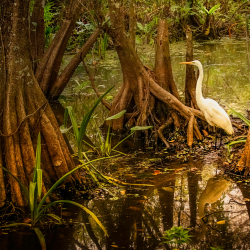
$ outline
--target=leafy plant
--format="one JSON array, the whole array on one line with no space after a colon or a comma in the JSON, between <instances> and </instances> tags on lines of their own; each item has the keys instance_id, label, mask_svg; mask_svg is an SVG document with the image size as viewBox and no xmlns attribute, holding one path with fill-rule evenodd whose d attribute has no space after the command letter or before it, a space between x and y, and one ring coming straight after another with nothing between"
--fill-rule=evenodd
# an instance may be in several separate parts
<instances>
[{"instance_id":1,"label":"leafy plant","mask_svg":"<svg viewBox=\"0 0 250 250\"><path fill-rule=\"evenodd\" d=\"M141 127L143 126L138 126L131 128L131 132L129 135L119 142L112 148L111 143L112 134L110 132L110 126L109 124L108 131L106 136L105 143L103 140L101 135L100 130L98 130L99 138L101 146L100 147L101 154L104 156L104 155L108 156L110 155L112 151L119 152L115 150L119 145L135 133L136 131L149 129L153 128L153 126L149 126ZM124 110L112 116L107 118L106 121L109 121L121 118L126 112L126 110ZM119 153L121 153L120 151Z\"/></svg>"},{"instance_id":2,"label":"leafy plant","mask_svg":"<svg viewBox=\"0 0 250 250\"><path fill-rule=\"evenodd\" d=\"M243 115L232 108L229 108L229 115L232 114L236 116L242 120L244 122L245 122L248 127L250 126L250 120L249 120ZM242 143L246 143L246 139L242 139L242 138L246 138L248 136L243 136L239 138L238 139L227 144L227 148L229 153L231 148L231 147L237 144Z\"/></svg>"},{"instance_id":3,"label":"leafy plant","mask_svg":"<svg viewBox=\"0 0 250 250\"><path fill-rule=\"evenodd\" d=\"M82 91L85 87L86 85L90 83L90 81L87 81L83 82L80 84L78 80L74 79L74 80L77 84L78 85L73 88L74 92L78 93Z\"/></svg>"},{"instance_id":4,"label":"leafy plant","mask_svg":"<svg viewBox=\"0 0 250 250\"><path fill-rule=\"evenodd\" d=\"M70 171L59 179L47 192L42 198L41 199L42 190L42 180L41 157L41 137L39 132L37 141L36 158L32 182L30 182L29 189L17 178L7 169L1 166L0 167L13 177L19 184L22 190L28 201L31 217L30 219L31 223L14 223L3 226L0 227L5 228L24 226L28 227L34 230L39 239L42 249L46 249L45 239L40 229L36 226L42 219L46 217L50 217L57 221L61 224L61 218L56 215L52 213L48 213L48 210L55 205L65 203L69 204L74 205L82 209L90 215L102 229L106 235L108 235L106 230L95 214L81 204L68 200L60 200L52 202L47 205L43 206L46 200L57 187L69 176L76 171L83 167L85 167L89 164L91 164L96 161L102 160L103 158L90 161L79 166ZM41 198L40 202L37 201Z\"/></svg>"},{"instance_id":5,"label":"leafy plant","mask_svg":"<svg viewBox=\"0 0 250 250\"><path fill-rule=\"evenodd\" d=\"M85 116L84 116L82 121L81 124L80 129L78 129L77 121L75 116L73 112L73 110L71 106L69 106L65 109L64 118L64 129L67 128L68 115L70 117L74 133L75 136L78 149L78 156L81 161L83 158L82 154L82 150L83 136L85 135L88 124L95 109L105 95L109 93L112 89L114 87L112 87L101 96L98 99L90 111L89 110Z\"/></svg>"},{"instance_id":6,"label":"leafy plant","mask_svg":"<svg viewBox=\"0 0 250 250\"><path fill-rule=\"evenodd\" d=\"M153 37L153 35L156 31L156 27L155 27L158 22L159 18L158 17L154 17L152 21L143 25L141 23L137 22L137 26L141 32L142 34L142 38L144 39L145 37L145 44L149 43L147 42L153 43L152 35Z\"/></svg>"},{"instance_id":7,"label":"leafy plant","mask_svg":"<svg viewBox=\"0 0 250 250\"><path fill-rule=\"evenodd\" d=\"M214 6L208 11L205 6L200 6L202 11L208 15L211 15L220 8L220 4L218 4Z\"/></svg>"},{"instance_id":8,"label":"leafy plant","mask_svg":"<svg viewBox=\"0 0 250 250\"><path fill-rule=\"evenodd\" d=\"M210 247L211 250L223 250L223 248L219 247Z\"/></svg>"},{"instance_id":9,"label":"leafy plant","mask_svg":"<svg viewBox=\"0 0 250 250\"><path fill-rule=\"evenodd\" d=\"M189 235L188 236L189 230L181 228L183 227L181 226L179 227L173 227L169 230L167 230L166 229L165 234L163 237L164 241L162 242L165 243L170 244L171 247L179 248L182 244L188 243L192 240L189 238L193 237Z\"/></svg>"}]
</instances>

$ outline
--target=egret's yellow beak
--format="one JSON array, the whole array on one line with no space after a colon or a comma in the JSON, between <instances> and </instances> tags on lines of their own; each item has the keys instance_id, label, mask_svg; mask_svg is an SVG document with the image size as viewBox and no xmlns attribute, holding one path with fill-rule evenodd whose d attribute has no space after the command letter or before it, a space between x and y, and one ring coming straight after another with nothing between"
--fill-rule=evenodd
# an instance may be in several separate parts
<instances>
[{"instance_id":1,"label":"egret's yellow beak","mask_svg":"<svg viewBox=\"0 0 250 250\"><path fill-rule=\"evenodd\" d=\"M190 64L191 66L192 62L182 62L179 64Z\"/></svg>"}]
</instances>

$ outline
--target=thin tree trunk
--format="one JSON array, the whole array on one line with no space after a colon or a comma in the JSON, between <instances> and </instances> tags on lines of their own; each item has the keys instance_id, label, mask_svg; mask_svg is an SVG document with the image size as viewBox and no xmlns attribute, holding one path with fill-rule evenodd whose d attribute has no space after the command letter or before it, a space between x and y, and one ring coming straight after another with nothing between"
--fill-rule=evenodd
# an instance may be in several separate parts
<instances>
[{"instance_id":1,"label":"thin tree trunk","mask_svg":"<svg viewBox=\"0 0 250 250\"><path fill-rule=\"evenodd\" d=\"M186 65L186 71L185 90L185 104L190 107L192 107L192 103L196 109L199 109L197 105L195 94L196 92L196 82L195 72L193 66L189 65ZM186 61L188 62L193 61L193 49L192 32L190 28L188 27L187 26L186 35L186 44L187 48L186 55Z\"/></svg>"},{"instance_id":2,"label":"thin tree trunk","mask_svg":"<svg viewBox=\"0 0 250 250\"><path fill-rule=\"evenodd\" d=\"M97 29L79 51L65 68L60 75L56 81L51 87L48 94L48 98L53 100L58 99L58 98L64 89L78 66L83 59L87 54L89 50L93 45L96 41L97 39L100 35L102 31L101 29Z\"/></svg>"},{"instance_id":3,"label":"thin tree trunk","mask_svg":"<svg viewBox=\"0 0 250 250\"><path fill-rule=\"evenodd\" d=\"M35 75L40 86L46 96L48 91L52 86L57 78L61 63L69 38L75 26L76 21L81 9L81 2L77 1L71 0L69 5L66 9L65 18L63 21L60 29L55 36L50 46L44 56L36 71Z\"/></svg>"},{"instance_id":4,"label":"thin tree trunk","mask_svg":"<svg viewBox=\"0 0 250 250\"><path fill-rule=\"evenodd\" d=\"M133 48L135 48L136 32L136 22L135 5L135 0L130 0L130 5L129 22L129 34L130 38Z\"/></svg>"}]
</instances>

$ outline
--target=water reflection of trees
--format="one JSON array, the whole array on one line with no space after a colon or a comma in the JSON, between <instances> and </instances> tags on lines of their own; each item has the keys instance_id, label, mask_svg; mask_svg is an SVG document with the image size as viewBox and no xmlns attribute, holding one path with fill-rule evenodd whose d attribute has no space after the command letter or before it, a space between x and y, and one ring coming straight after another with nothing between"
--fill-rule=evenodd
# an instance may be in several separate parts
<instances>
[{"instance_id":1,"label":"water reflection of trees","mask_svg":"<svg viewBox=\"0 0 250 250\"><path fill-rule=\"evenodd\" d=\"M220 175L216 176L216 172L212 170L212 166L208 166L208 170L204 169L201 175L199 171L200 165L190 160L189 165L185 165L186 170L176 171L172 174L157 176L157 185L141 192L137 198L131 194L117 200L93 200L85 204L95 213L105 226L109 233L110 237L106 238L103 233L93 220L82 213L79 213L77 220L83 223L76 227L72 237L74 240L75 249L104 249L108 250L115 249L126 249L130 250L134 249L138 250L143 249L169 249L167 245L161 245L163 232L171 227L180 225L184 227L193 228L192 231L196 237L202 235L206 237L201 239L198 237L194 238L191 245L196 249L209 249L210 246L222 246L226 249L249 249L249 242L248 237L250 209L250 190L240 183L235 184L230 180L226 180ZM199 216L205 216L206 225L201 222ZM225 225L216 225L219 220L225 220ZM188 171L193 168L197 171ZM210 174L204 174L207 170Z\"/></svg>"}]
</instances>

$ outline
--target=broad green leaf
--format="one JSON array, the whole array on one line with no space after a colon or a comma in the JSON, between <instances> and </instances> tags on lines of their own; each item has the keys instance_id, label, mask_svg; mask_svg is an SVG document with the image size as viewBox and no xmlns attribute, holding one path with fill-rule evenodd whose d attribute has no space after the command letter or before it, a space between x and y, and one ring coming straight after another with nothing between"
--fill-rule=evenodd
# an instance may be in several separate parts
<instances>
[{"instance_id":1,"label":"broad green leaf","mask_svg":"<svg viewBox=\"0 0 250 250\"><path fill-rule=\"evenodd\" d=\"M39 228L35 227L34 230L39 240L42 250L46 250L46 244L44 236L40 230Z\"/></svg>"},{"instance_id":2,"label":"broad green leaf","mask_svg":"<svg viewBox=\"0 0 250 250\"><path fill-rule=\"evenodd\" d=\"M65 128L63 124L60 128L61 133L63 134L68 132L72 127L72 126L68 128L66 126Z\"/></svg>"},{"instance_id":3,"label":"broad green leaf","mask_svg":"<svg viewBox=\"0 0 250 250\"><path fill-rule=\"evenodd\" d=\"M126 112L126 110L124 110L112 116L107 118L106 121L111 120L117 119L123 116Z\"/></svg>"},{"instance_id":4,"label":"broad green leaf","mask_svg":"<svg viewBox=\"0 0 250 250\"><path fill-rule=\"evenodd\" d=\"M37 169L37 184L38 192L38 196L41 197L42 187L42 170L41 169Z\"/></svg>"},{"instance_id":5,"label":"broad green leaf","mask_svg":"<svg viewBox=\"0 0 250 250\"><path fill-rule=\"evenodd\" d=\"M209 10L208 14L211 15L217 10L220 8L220 4L218 4L214 6Z\"/></svg>"},{"instance_id":6,"label":"broad green leaf","mask_svg":"<svg viewBox=\"0 0 250 250\"><path fill-rule=\"evenodd\" d=\"M132 127L131 130L132 131L136 131L145 130L153 128L153 126L143 126L145 127L141 126L134 126L136 127Z\"/></svg>"},{"instance_id":7,"label":"broad green leaf","mask_svg":"<svg viewBox=\"0 0 250 250\"><path fill-rule=\"evenodd\" d=\"M140 30L144 31L144 28L142 24L138 22L137 21L137 25Z\"/></svg>"},{"instance_id":8,"label":"broad green leaf","mask_svg":"<svg viewBox=\"0 0 250 250\"><path fill-rule=\"evenodd\" d=\"M32 182L30 182L29 194L29 198L30 208L33 213L34 207L34 203L35 193L36 183Z\"/></svg>"}]
</instances>

